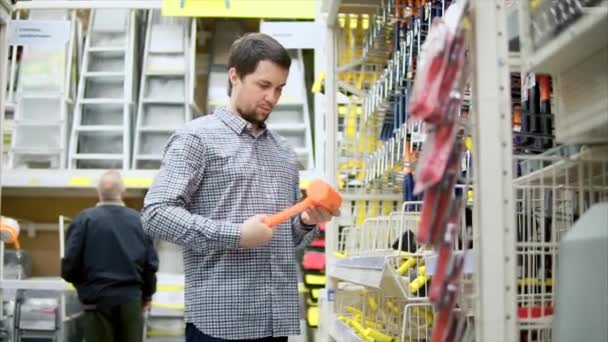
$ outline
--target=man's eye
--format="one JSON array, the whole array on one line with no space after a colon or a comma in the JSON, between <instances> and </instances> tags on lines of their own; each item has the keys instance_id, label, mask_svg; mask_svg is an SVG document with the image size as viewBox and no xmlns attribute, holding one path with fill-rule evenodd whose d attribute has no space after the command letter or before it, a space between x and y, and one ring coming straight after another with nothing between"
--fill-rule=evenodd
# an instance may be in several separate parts
<instances>
[{"instance_id":1,"label":"man's eye","mask_svg":"<svg viewBox=\"0 0 608 342\"><path fill-rule=\"evenodd\" d=\"M260 88L265 89L269 88L269 85L267 84L258 84Z\"/></svg>"}]
</instances>

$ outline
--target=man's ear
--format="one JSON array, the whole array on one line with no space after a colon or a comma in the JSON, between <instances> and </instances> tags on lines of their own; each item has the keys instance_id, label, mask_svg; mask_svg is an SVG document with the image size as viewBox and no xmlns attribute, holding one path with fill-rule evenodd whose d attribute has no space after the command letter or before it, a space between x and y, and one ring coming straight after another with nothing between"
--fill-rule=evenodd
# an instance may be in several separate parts
<instances>
[{"instance_id":1,"label":"man's ear","mask_svg":"<svg viewBox=\"0 0 608 342\"><path fill-rule=\"evenodd\" d=\"M231 67L228 71L229 77L230 83L231 81L232 86L235 86L240 80L239 76L235 68L233 67Z\"/></svg>"}]
</instances>

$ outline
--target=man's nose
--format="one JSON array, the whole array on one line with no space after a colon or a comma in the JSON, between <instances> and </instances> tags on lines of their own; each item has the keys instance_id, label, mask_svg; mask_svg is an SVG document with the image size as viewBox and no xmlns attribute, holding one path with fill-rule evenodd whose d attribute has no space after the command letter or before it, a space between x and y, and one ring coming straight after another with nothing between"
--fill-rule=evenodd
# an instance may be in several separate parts
<instances>
[{"instance_id":1,"label":"man's nose","mask_svg":"<svg viewBox=\"0 0 608 342\"><path fill-rule=\"evenodd\" d=\"M265 101L273 105L274 106L277 102L280 96L277 91L271 90L267 92L266 92L264 97Z\"/></svg>"}]
</instances>

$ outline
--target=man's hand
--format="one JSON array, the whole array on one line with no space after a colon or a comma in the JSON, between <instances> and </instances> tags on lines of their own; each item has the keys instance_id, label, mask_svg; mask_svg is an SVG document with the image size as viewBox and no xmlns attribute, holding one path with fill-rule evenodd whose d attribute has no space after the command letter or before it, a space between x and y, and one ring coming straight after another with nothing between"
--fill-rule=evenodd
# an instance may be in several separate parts
<instances>
[{"instance_id":1,"label":"man's hand","mask_svg":"<svg viewBox=\"0 0 608 342\"><path fill-rule=\"evenodd\" d=\"M301 213L301 220L303 224L308 225L315 225L321 223L326 222L332 219L332 217L336 217L340 216L340 211L339 209L332 213L331 213L324 208L320 207L313 207Z\"/></svg>"},{"instance_id":2,"label":"man's hand","mask_svg":"<svg viewBox=\"0 0 608 342\"><path fill-rule=\"evenodd\" d=\"M142 308L142 314L145 316L146 313L150 310L151 306L151 298L145 298L143 299Z\"/></svg>"},{"instance_id":3,"label":"man's hand","mask_svg":"<svg viewBox=\"0 0 608 342\"><path fill-rule=\"evenodd\" d=\"M263 221L266 215L257 215L248 219L241 225L240 230L240 241L239 246L245 248L253 248L263 246L269 243L272 238L273 234L273 230L267 225Z\"/></svg>"}]
</instances>

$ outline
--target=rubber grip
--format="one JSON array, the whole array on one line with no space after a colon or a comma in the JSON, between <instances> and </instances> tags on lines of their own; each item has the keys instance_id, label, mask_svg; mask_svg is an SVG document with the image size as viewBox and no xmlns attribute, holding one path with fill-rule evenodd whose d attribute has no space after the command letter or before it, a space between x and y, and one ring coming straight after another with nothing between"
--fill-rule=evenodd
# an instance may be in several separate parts
<instances>
[{"instance_id":1,"label":"rubber grip","mask_svg":"<svg viewBox=\"0 0 608 342\"><path fill-rule=\"evenodd\" d=\"M268 216L264 219L264 223L268 225L269 227L273 228L284 222L288 220L292 217L304 211L313 205L310 199L306 198L300 202L276 214Z\"/></svg>"}]
</instances>

